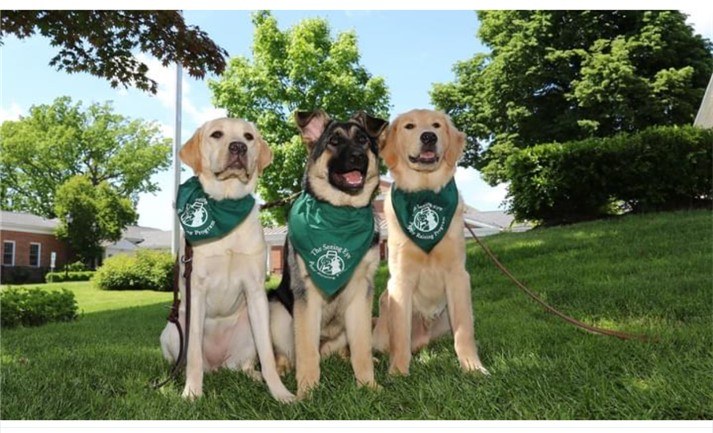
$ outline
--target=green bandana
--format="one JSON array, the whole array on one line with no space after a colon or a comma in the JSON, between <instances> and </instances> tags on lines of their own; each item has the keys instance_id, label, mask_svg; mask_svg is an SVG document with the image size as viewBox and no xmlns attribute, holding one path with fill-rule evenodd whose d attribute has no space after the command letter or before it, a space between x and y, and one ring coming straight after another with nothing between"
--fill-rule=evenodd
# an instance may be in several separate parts
<instances>
[{"instance_id":1,"label":"green bandana","mask_svg":"<svg viewBox=\"0 0 713 433\"><path fill-rule=\"evenodd\" d=\"M241 223L253 209L256 200L250 194L240 199L231 199L215 200L207 196L203 190L198 178L194 176L179 186L176 202L176 207L179 220L184 230L185 236L189 241L195 241L221 237L226 234Z\"/></svg>"},{"instance_id":2,"label":"green bandana","mask_svg":"<svg viewBox=\"0 0 713 433\"><path fill-rule=\"evenodd\" d=\"M311 278L315 285L327 295L332 296L347 284L357 266L371 246L374 233L374 217L371 205L360 208L346 206L339 207L320 201L305 192L292 205L288 221L288 233L292 246L304 261Z\"/></svg>"},{"instance_id":3,"label":"green bandana","mask_svg":"<svg viewBox=\"0 0 713 433\"><path fill-rule=\"evenodd\" d=\"M448 230L459 201L458 192L454 178L438 193L428 190L409 193L396 188L396 183L392 184L391 195L392 204L400 226L410 239L420 247L424 252L429 253L440 241Z\"/></svg>"}]
</instances>

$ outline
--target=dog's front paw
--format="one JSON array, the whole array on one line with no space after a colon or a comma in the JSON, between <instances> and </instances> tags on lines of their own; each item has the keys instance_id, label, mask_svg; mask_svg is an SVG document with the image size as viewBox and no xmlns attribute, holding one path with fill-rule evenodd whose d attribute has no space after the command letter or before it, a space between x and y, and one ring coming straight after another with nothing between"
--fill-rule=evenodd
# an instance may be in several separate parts
<instances>
[{"instance_id":1,"label":"dog's front paw","mask_svg":"<svg viewBox=\"0 0 713 433\"><path fill-rule=\"evenodd\" d=\"M370 380L372 381L364 382L358 382L358 386L361 387L365 387L377 392L382 390L383 388L382 386L378 384L375 380Z\"/></svg>"},{"instance_id":2,"label":"dog's front paw","mask_svg":"<svg viewBox=\"0 0 713 433\"><path fill-rule=\"evenodd\" d=\"M288 404L294 402L296 399L295 395L290 392L285 388L285 389L277 391L273 393L272 394L273 398L282 403Z\"/></svg>"},{"instance_id":3,"label":"dog's front paw","mask_svg":"<svg viewBox=\"0 0 713 433\"><path fill-rule=\"evenodd\" d=\"M307 399L310 395L312 390L318 385L318 380L309 381L305 380L298 383L297 398L299 400L303 400Z\"/></svg>"},{"instance_id":4,"label":"dog's front paw","mask_svg":"<svg viewBox=\"0 0 713 433\"><path fill-rule=\"evenodd\" d=\"M388 374L395 376L409 376L409 362L407 361L404 362L392 361L389 367Z\"/></svg>"},{"instance_id":5,"label":"dog's front paw","mask_svg":"<svg viewBox=\"0 0 713 433\"><path fill-rule=\"evenodd\" d=\"M481 360L475 359L465 359L460 361L462 369L467 372L478 373L485 375L490 375L489 371L484 367L480 361Z\"/></svg>"},{"instance_id":6,"label":"dog's front paw","mask_svg":"<svg viewBox=\"0 0 713 433\"><path fill-rule=\"evenodd\" d=\"M182 394L182 397L188 401L193 401L202 396L202 389L200 388L195 388L187 384L186 385Z\"/></svg>"}]
</instances>

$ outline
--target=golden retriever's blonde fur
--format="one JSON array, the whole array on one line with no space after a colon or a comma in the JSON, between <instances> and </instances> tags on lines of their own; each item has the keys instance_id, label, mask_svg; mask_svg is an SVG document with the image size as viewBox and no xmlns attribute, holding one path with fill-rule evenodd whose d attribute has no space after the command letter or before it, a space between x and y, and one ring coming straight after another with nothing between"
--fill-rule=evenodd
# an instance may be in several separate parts
<instances>
[{"instance_id":1,"label":"golden retriever's blonde fur","mask_svg":"<svg viewBox=\"0 0 713 433\"><path fill-rule=\"evenodd\" d=\"M463 370L487 373L479 358L474 338L473 317L469 275L465 267L465 250L463 210L463 201L461 196L453 219L443 239L428 253L424 252L403 232L394 213L390 195L386 196L384 208L389 233L388 242L388 262L390 274L387 289L380 299L379 317L375 321L373 340L374 349L390 353L390 374L408 374L411 354L445 333L453 332L456 355ZM457 162L464 149L465 135L454 127L449 117L443 113L429 110L413 110L397 117L381 137L380 152L393 177L396 187L407 192L427 190L439 191L454 177ZM424 134L430 137L430 146L424 159Z\"/></svg>"},{"instance_id":2,"label":"golden retriever's blonde fur","mask_svg":"<svg viewBox=\"0 0 713 433\"><path fill-rule=\"evenodd\" d=\"M253 367L258 356L261 364L261 374L274 398L284 402L293 400L294 396L284 387L276 370L269 329L269 311L264 287L267 250L256 204L243 222L220 238L194 242L190 325L187 353L186 380L183 396L192 399L202 395L203 372L225 367L243 371L256 378L261 376ZM272 160L272 152L251 123L238 119L221 118L205 123L182 148L179 154L182 161L193 169L207 195L215 200L243 198L254 191L260 174ZM161 346L165 358L174 362L180 350L178 333L174 325L169 323L161 334ZM181 302L179 320L185 329L185 302ZM185 299L185 282L180 278L181 299ZM180 247L180 255L184 256L184 241Z\"/></svg>"}]
</instances>

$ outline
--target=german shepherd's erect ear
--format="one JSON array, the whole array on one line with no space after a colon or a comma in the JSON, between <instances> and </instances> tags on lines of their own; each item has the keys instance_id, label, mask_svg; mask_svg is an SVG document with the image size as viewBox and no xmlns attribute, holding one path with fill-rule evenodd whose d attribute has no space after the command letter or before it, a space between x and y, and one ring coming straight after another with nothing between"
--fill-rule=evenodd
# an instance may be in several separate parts
<instances>
[{"instance_id":1,"label":"german shepherd's erect ear","mask_svg":"<svg viewBox=\"0 0 713 433\"><path fill-rule=\"evenodd\" d=\"M329 116L323 110L310 111L312 112L300 111L296 111L294 115L295 120L301 132L301 136L308 149L312 148L324 131L330 120Z\"/></svg>"},{"instance_id":2,"label":"german shepherd's erect ear","mask_svg":"<svg viewBox=\"0 0 713 433\"><path fill-rule=\"evenodd\" d=\"M382 119L373 117L363 111L358 111L352 118L355 122L359 123L372 138L378 138L383 130L385 129L389 122Z\"/></svg>"}]
</instances>

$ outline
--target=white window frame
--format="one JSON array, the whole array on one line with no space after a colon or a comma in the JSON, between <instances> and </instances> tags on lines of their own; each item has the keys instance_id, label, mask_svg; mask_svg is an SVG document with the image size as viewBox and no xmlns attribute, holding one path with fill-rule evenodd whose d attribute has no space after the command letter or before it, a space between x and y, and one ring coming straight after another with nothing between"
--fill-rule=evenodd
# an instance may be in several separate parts
<instances>
[{"instance_id":1,"label":"white window frame","mask_svg":"<svg viewBox=\"0 0 713 433\"><path fill-rule=\"evenodd\" d=\"M4 240L3 243L3 248L2 265L5 266L15 266L16 245L16 242L12 240ZM4 261L5 252L6 252L5 248L5 244L6 244L10 242L13 246L12 251L12 257L11 264L5 264Z\"/></svg>"},{"instance_id":2,"label":"white window frame","mask_svg":"<svg viewBox=\"0 0 713 433\"><path fill-rule=\"evenodd\" d=\"M33 267L37 268L41 267L41 252L42 244L37 242L30 242L30 246L29 251L30 254L28 258L28 263L30 267ZM38 246L38 251L37 264L33 265L30 263L31 259L31 252L33 244Z\"/></svg>"}]
</instances>

